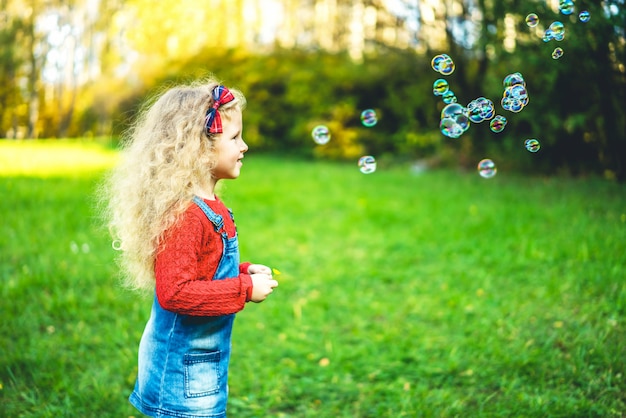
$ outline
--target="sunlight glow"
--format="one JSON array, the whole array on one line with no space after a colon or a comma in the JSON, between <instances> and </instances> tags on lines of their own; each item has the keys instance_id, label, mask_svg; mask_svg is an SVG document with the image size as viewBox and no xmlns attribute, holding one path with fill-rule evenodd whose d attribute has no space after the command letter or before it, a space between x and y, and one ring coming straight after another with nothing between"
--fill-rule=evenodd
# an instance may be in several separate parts
<instances>
[{"instance_id":1,"label":"sunlight glow","mask_svg":"<svg viewBox=\"0 0 626 418\"><path fill-rule=\"evenodd\" d=\"M25 141L0 141L0 177L5 177L23 175L41 177L47 177L56 175L77 174L100 171L113 166L118 160L118 153L114 151L96 143L80 143L76 141L44 141L29 140Z\"/></svg>"}]
</instances>

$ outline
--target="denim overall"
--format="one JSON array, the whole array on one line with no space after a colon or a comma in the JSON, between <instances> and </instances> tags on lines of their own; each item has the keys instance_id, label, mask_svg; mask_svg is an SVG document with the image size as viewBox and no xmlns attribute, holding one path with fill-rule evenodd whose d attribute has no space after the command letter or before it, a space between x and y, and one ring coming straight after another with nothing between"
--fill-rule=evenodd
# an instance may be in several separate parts
<instances>
[{"instance_id":1,"label":"denim overall","mask_svg":"<svg viewBox=\"0 0 626 418\"><path fill-rule=\"evenodd\" d=\"M201 317L178 314L162 309L155 296L150 317L143 334L139 347L138 376L134 391L128 399L135 407L148 416L162 417L196 418L200 417L225 418L228 393L227 379L231 348L231 332L235 314L213 317ZM239 272L239 254L237 236L229 239L223 228L223 217L217 214L200 198L194 197L194 203L200 207L222 238L223 246L223 253L213 280L222 280L229 277L237 277Z\"/></svg>"}]
</instances>

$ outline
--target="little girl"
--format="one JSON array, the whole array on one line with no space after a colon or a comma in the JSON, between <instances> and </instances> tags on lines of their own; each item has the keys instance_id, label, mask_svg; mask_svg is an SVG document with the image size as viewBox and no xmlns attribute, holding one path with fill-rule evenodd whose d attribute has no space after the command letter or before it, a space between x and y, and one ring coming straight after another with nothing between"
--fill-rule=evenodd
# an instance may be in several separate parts
<instances>
[{"instance_id":1,"label":"little girl","mask_svg":"<svg viewBox=\"0 0 626 418\"><path fill-rule=\"evenodd\" d=\"M242 137L242 112L246 100L239 91L226 88L213 79L203 81L169 89L144 109L124 141L121 163L111 172L104 190L115 248L121 251L121 262L127 283L137 289L150 289L155 295L150 316L139 345L137 382L129 400L136 408L148 416L169 417L225 417L228 391L227 380L231 346L231 332L235 313L243 309L246 302L262 302L278 284L272 277L270 268L261 264L240 263L236 229L231 212L215 194L216 183L222 179L234 179L239 176L244 155L248 148Z\"/></svg>"}]
</instances>

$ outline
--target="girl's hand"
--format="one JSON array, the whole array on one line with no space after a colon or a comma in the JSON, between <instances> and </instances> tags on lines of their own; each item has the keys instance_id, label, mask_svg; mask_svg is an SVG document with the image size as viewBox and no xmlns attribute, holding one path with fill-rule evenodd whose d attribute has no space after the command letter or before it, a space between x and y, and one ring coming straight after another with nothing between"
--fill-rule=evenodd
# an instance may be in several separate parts
<instances>
[{"instance_id":1,"label":"girl's hand","mask_svg":"<svg viewBox=\"0 0 626 418\"><path fill-rule=\"evenodd\" d=\"M268 295L272 293L274 288L278 286L278 282L275 280L273 280L271 274L255 273L251 275L253 286L251 300L253 302L259 303L266 299Z\"/></svg>"},{"instance_id":2,"label":"girl's hand","mask_svg":"<svg viewBox=\"0 0 626 418\"><path fill-rule=\"evenodd\" d=\"M272 275L272 271L270 267L264 265L258 264L251 264L248 268L248 274L266 274L271 276Z\"/></svg>"}]
</instances>

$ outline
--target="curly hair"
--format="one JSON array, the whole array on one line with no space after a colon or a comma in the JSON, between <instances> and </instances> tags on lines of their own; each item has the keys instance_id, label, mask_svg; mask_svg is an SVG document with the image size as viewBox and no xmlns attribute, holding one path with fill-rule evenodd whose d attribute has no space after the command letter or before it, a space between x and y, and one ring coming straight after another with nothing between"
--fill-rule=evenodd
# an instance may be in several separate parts
<instances>
[{"instance_id":1,"label":"curly hair","mask_svg":"<svg viewBox=\"0 0 626 418\"><path fill-rule=\"evenodd\" d=\"M166 231L176 223L190 204L195 190L202 187L210 177L217 158L213 135L207 136L204 125L206 112L213 103L211 93L220 83L213 77L168 89L144 104L135 122L124 135L121 150L121 161L107 176L100 191L104 204L104 215L113 239L114 248L120 251L119 260L125 285L136 290L148 290L154 288L154 260L162 244ZM242 93L235 89L230 89L236 99L218 108L221 115L228 118L233 113L244 109L246 101Z\"/></svg>"}]
</instances>

